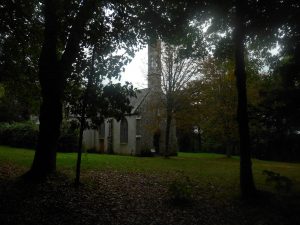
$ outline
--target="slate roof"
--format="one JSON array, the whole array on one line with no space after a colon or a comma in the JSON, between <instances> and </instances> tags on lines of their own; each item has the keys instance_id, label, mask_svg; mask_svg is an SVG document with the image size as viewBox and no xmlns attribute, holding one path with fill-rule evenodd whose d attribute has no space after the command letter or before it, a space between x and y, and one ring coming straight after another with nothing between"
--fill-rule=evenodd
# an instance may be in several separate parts
<instances>
[{"instance_id":1,"label":"slate roof","mask_svg":"<svg viewBox=\"0 0 300 225\"><path fill-rule=\"evenodd\" d=\"M148 88L144 88L146 89L141 89L137 90L136 95L136 97L131 97L130 99L130 103L132 107L133 105L132 111L131 109L131 114L133 114L137 113L137 111L139 107L145 99L149 93L150 89Z\"/></svg>"}]
</instances>

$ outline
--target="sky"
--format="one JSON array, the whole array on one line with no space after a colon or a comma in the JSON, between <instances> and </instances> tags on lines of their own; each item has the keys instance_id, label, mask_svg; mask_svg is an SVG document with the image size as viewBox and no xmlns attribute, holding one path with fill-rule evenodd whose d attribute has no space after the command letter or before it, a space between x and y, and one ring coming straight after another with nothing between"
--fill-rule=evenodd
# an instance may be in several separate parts
<instances>
[{"instance_id":1,"label":"sky","mask_svg":"<svg viewBox=\"0 0 300 225\"><path fill-rule=\"evenodd\" d=\"M125 71L121 73L121 82L124 83L127 81L131 82L134 86L134 87L139 89L146 88L147 88L147 50L148 50L147 46L138 52L136 54L132 61L125 67ZM273 55L277 55L280 50L280 46L277 44L274 48L269 51ZM203 28L207 30L207 27Z\"/></svg>"},{"instance_id":2,"label":"sky","mask_svg":"<svg viewBox=\"0 0 300 225\"><path fill-rule=\"evenodd\" d=\"M126 80L127 81L131 82L134 86L135 87L139 89L148 87L147 86L147 47L145 47L145 48L136 53L135 57L133 59L130 64L129 64L125 67L125 71L121 74L121 81L123 84Z\"/></svg>"}]
</instances>

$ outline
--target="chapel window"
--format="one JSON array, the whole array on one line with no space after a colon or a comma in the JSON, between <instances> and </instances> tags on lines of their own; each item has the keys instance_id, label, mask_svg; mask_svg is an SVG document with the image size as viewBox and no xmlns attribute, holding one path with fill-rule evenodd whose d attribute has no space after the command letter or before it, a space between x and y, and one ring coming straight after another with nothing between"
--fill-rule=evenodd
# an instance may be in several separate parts
<instances>
[{"instance_id":1,"label":"chapel window","mask_svg":"<svg viewBox=\"0 0 300 225\"><path fill-rule=\"evenodd\" d=\"M141 117L137 117L136 120L136 135L141 135Z\"/></svg>"},{"instance_id":2,"label":"chapel window","mask_svg":"<svg viewBox=\"0 0 300 225\"><path fill-rule=\"evenodd\" d=\"M104 138L105 136L105 126L104 121L100 123L99 132L99 134L100 138Z\"/></svg>"},{"instance_id":3,"label":"chapel window","mask_svg":"<svg viewBox=\"0 0 300 225\"><path fill-rule=\"evenodd\" d=\"M126 118L124 118L121 120L120 129L120 142L123 143L128 143L128 123Z\"/></svg>"}]
</instances>

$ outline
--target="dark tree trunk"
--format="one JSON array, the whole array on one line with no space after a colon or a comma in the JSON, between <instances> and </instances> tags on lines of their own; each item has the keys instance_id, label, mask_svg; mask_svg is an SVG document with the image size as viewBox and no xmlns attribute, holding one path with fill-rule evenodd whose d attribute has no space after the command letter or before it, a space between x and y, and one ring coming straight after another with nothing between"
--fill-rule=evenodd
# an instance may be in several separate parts
<instances>
[{"instance_id":1,"label":"dark tree trunk","mask_svg":"<svg viewBox=\"0 0 300 225\"><path fill-rule=\"evenodd\" d=\"M38 142L32 166L30 170L25 174L25 178L37 180L43 179L48 175L56 171L56 156L57 144L60 133L60 129L62 118L62 105L65 82L72 71L72 66L79 52L79 45L84 33L84 27L91 15L91 12L94 7L95 0L87 0L83 2L72 27L69 36L64 53L59 62L57 58L58 20L57 15L57 1L53 0L45 0L44 10L45 20L44 40L39 63L39 79L41 86L41 90L42 102L40 110L40 121Z\"/></svg>"},{"instance_id":2,"label":"dark tree trunk","mask_svg":"<svg viewBox=\"0 0 300 225\"><path fill-rule=\"evenodd\" d=\"M169 157L170 153L170 134L172 118L172 103L173 105L172 97L170 93L167 93L166 98L167 98L166 113L167 113L166 118L165 142L165 150L164 155L166 158ZM171 87L171 84L169 84L169 87Z\"/></svg>"},{"instance_id":3,"label":"dark tree trunk","mask_svg":"<svg viewBox=\"0 0 300 225\"><path fill-rule=\"evenodd\" d=\"M79 137L78 152L76 168L75 186L76 187L78 187L80 185L80 181L81 163L82 149L83 137L83 133L85 128L86 106L86 102L84 99L80 121L80 128Z\"/></svg>"},{"instance_id":4,"label":"dark tree trunk","mask_svg":"<svg viewBox=\"0 0 300 225\"><path fill-rule=\"evenodd\" d=\"M247 100L246 80L246 76L244 56L245 23L244 21L245 9L246 5L244 0L236 0L236 16L235 39L235 72L237 85L238 97L237 115L238 119L240 142L240 184L242 197L246 198L250 197L254 195L256 191L253 178L251 156L250 149L249 128L248 123Z\"/></svg>"},{"instance_id":5,"label":"dark tree trunk","mask_svg":"<svg viewBox=\"0 0 300 225\"><path fill-rule=\"evenodd\" d=\"M45 2L44 10L45 14L45 21L44 40L39 61L39 79L41 86L41 91L42 101L40 109L40 121L38 142L34 159L31 169L26 175L30 178L35 179L43 178L47 175L55 171L56 165L56 151L57 143L60 133L60 126L62 118L62 104L61 100L62 94L62 80L59 73L56 51L57 43L57 33L58 25L56 13L56 1L52 0L49 0Z\"/></svg>"},{"instance_id":6,"label":"dark tree trunk","mask_svg":"<svg viewBox=\"0 0 300 225\"><path fill-rule=\"evenodd\" d=\"M200 129L199 127L198 134L198 138L199 146L198 151L201 152L202 150L202 136L200 130Z\"/></svg>"},{"instance_id":7,"label":"dark tree trunk","mask_svg":"<svg viewBox=\"0 0 300 225\"><path fill-rule=\"evenodd\" d=\"M170 148L169 144L170 145L169 141L170 139L170 131L172 116L171 117L171 112L168 112L170 110L167 110L167 115L166 126L166 134L165 132L166 137L165 148L165 152L164 156L167 158L169 156L170 152L169 148Z\"/></svg>"}]
</instances>

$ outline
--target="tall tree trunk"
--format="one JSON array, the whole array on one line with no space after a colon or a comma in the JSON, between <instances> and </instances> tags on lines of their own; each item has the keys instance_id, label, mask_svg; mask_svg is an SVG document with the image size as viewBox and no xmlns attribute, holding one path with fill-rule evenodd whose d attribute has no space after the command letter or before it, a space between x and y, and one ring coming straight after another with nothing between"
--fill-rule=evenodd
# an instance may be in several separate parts
<instances>
[{"instance_id":1,"label":"tall tree trunk","mask_svg":"<svg viewBox=\"0 0 300 225\"><path fill-rule=\"evenodd\" d=\"M42 103L40 110L40 121L38 142L32 166L30 170L25 175L26 178L38 180L42 179L56 170L56 152L58 139L60 135L60 129L62 118L62 102L65 83L67 78L72 71L72 66L79 52L79 44L83 37L85 25L90 17L95 4L95 0L84 0L71 29L64 53L59 62L57 58L57 42L58 34L57 1L53 0L45 0L44 10L45 20L44 40L39 63L39 78L41 86Z\"/></svg>"},{"instance_id":2,"label":"tall tree trunk","mask_svg":"<svg viewBox=\"0 0 300 225\"><path fill-rule=\"evenodd\" d=\"M170 134L172 118L172 106L173 102L172 101L172 97L170 93L167 93L166 98L167 98L166 113L167 113L166 118L165 142L165 152L164 156L167 158L170 154ZM169 86L170 88L170 83Z\"/></svg>"},{"instance_id":3,"label":"tall tree trunk","mask_svg":"<svg viewBox=\"0 0 300 225\"><path fill-rule=\"evenodd\" d=\"M62 118L62 104L61 100L62 94L62 80L59 73L56 51L57 43L57 33L58 25L56 12L57 10L56 5L56 1L52 0L46 0L44 8L45 18L44 40L39 61L39 79L41 86L42 103L40 109L40 121L38 142L34 159L31 169L26 175L30 178L35 179L43 178L47 175L55 171L56 165L56 151L57 143L60 133L60 126Z\"/></svg>"},{"instance_id":4,"label":"tall tree trunk","mask_svg":"<svg viewBox=\"0 0 300 225\"><path fill-rule=\"evenodd\" d=\"M235 70L236 80L238 95L238 100L237 113L239 129L240 143L240 185L242 197L246 198L250 197L255 194L256 191L253 178L252 169L251 155L250 151L249 128L248 122L247 101L246 78L244 55L245 24L244 17L245 13L246 1L244 0L236 0L236 16L235 39Z\"/></svg>"},{"instance_id":5,"label":"tall tree trunk","mask_svg":"<svg viewBox=\"0 0 300 225\"><path fill-rule=\"evenodd\" d=\"M172 117L171 115L171 111L170 113L168 109L167 111L166 130L165 136L166 134L165 147L165 152L164 156L167 158L169 156L170 152L170 142L169 144L170 136L170 130Z\"/></svg>"},{"instance_id":6,"label":"tall tree trunk","mask_svg":"<svg viewBox=\"0 0 300 225\"><path fill-rule=\"evenodd\" d=\"M80 125L79 138L78 151L76 167L76 168L75 187L79 187L80 183L80 179L81 165L82 147L83 141L83 133L85 128L86 108L87 104L85 99L83 100L82 113L81 111Z\"/></svg>"}]
</instances>

